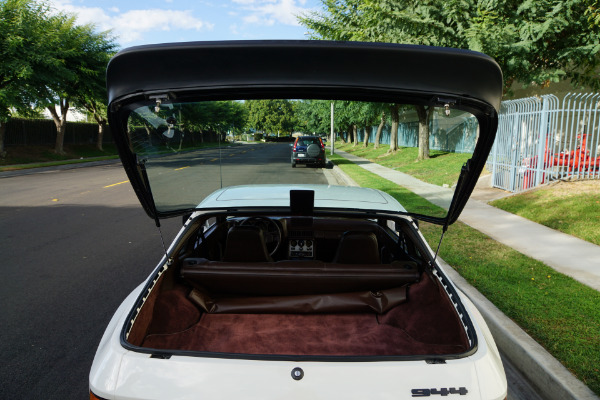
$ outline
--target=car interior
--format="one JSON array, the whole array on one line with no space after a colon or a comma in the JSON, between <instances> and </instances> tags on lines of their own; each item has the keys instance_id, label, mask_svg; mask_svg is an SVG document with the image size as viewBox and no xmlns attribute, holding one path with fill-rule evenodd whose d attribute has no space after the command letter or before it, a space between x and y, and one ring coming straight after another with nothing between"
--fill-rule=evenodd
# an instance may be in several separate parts
<instances>
[{"instance_id":1,"label":"car interior","mask_svg":"<svg viewBox=\"0 0 600 400\"><path fill-rule=\"evenodd\" d=\"M415 245L417 232L410 219L380 220L328 217L271 216L267 217L216 215L207 220L191 222L185 243L177 252L178 256L156 281L127 335L127 342L140 348L248 357L256 356L325 358L344 356L409 357L423 355L454 355L466 353L473 346L463 321L443 284L423 256L427 251Z\"/></svg>"}]
</instances>

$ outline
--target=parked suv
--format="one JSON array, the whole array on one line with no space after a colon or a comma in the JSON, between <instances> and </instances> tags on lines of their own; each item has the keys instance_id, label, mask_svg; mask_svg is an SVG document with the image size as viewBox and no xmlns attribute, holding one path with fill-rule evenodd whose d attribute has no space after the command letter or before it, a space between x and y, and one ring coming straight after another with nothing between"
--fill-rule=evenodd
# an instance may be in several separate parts
<instances>
[{"instance_id":1,"label":"parked suv","mask_svg":"<svg viewBox=\"0 0 600 400\"><path fill-rule=\"evenodd\" d=\"M325 167L326 165L325 147L320 137L314 136L301 136L295 139L292 150L291 161L292 167L296 167L296 163L310 164L314 164L321 167Z\"/></svg>"}]
</instances>

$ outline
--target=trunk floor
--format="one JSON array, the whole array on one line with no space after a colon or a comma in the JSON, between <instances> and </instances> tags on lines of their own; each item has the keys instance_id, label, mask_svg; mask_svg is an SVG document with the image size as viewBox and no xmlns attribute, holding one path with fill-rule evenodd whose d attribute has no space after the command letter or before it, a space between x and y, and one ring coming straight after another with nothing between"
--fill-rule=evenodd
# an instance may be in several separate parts
<instances>
[{"instance_id":1,"label":"trunk floor","mask_svg":"<svg viewBox=\"0 0 600 400\"><path fill-rule=\"evenodd\" d=\"M335 356L406 355L431 355L454 354L466 351L467 347L462 340L448 340L442 335L438 337L432 330L438 330L440 326L429 326L428 343L414 339L398 322L391 324L383 322L388 318L374 314L355 314L202 314L198 322L182 332L163 334L153 334L146 336L142 345L147 348L215 352L250 354L313 355Z\"/></svg>"}]
</instances>

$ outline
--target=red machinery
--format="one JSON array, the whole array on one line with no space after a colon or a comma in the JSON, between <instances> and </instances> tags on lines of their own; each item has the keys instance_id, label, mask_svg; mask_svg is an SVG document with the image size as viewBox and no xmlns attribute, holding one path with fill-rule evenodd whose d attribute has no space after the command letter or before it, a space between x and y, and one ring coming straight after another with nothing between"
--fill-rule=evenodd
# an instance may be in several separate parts
<instances>
[{"instance_id":1,"label":"red machinery","mask_svg":"<svg viewBox=\"0 0 600 400\"><path fill-rule=\"evenodd\" d=\"M590 156L590 152L587 148L587 133L576 136L580 143L575 150L561 152L555 155L554 153L548 150L547 142L546 141L544 160L544 168L552 166L568 167L568 172L577 171L591 171L600 169L600 157L594 157ZM525 170L524 174L523 189L527 189L533 186L534 173L537 166L537 156L522 159L522 166ZM541 181L544 182L545 178L545 174L543 172Z\"/></svg>"}]
</instances>

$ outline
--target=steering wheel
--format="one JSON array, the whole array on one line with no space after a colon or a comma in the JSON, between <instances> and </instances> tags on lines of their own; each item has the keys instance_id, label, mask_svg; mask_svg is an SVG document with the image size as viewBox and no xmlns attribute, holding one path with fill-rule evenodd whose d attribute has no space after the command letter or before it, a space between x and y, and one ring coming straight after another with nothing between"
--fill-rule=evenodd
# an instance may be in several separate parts
<instances>
[{"instance_id":1,"label":"steering wheel","mask_svg":"<svg viewBox=\"0 0 600 400\"><path fill-rule=\"evenodd\" d=\"M258 228L262 231L266 246L270 256L272 257L279 249L283 240L283 235L282 230L278 223L270 218L264 217L250 217L243 220L239 225L250 226L254 226Z\"/></svg>"}]
</instances>

